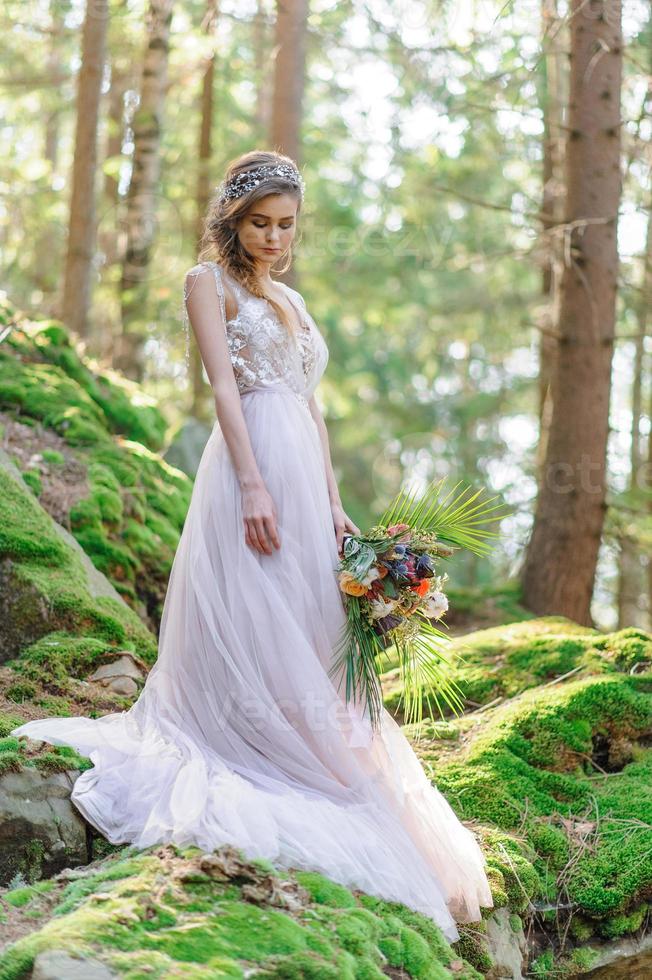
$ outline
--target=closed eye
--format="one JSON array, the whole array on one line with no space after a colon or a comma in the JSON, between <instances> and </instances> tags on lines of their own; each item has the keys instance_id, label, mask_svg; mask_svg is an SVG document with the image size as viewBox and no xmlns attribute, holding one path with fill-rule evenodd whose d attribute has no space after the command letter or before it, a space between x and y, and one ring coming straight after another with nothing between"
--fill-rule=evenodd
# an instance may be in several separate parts
<instances>
[{"instance_id":1,"label":"closed eye","mask_svg":"<svg viewBox=\"0 0 652 980\"><path fill-rule=\"evenodd\" d=\"M254 222L253 221L254 226L258 228L263 228L265 227L265 223L261 224ZM290 228L292 227L292 223L285 225L281 225L280 227L285 230Z\"/></svg>"}]
</instances>

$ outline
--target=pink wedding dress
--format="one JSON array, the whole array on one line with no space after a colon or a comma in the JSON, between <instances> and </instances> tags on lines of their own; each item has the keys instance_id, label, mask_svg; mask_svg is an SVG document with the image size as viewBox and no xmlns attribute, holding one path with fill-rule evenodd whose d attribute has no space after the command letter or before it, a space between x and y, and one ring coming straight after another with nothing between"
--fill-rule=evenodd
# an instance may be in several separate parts
<instances>
[{"instance_id":1,"label":"pink wedding dress","mask_svg":"<svg viewBox=\"0 0 652 980\"><path fill-rule=\"evenodd\" d=\"M185 300L199 275L214 277L216 328L225 329L243 410L259 470L276 505L281 548L265 556L245 543L239 484L217 419L204 450L171 573L161 622L158 658L132 708L98 718L54 717L23 723L11 733L75 747L95 764L77 778L71 796L78 810L112 843L131 843L142 848L157 843L195 844L207 850L229 843L249 857L265 857L279 867L316 870L349 887L403 903L430 916L450 941L458 937L455 921L479 920L481 907L493 905L482 853L475 839L427 777L403 732L385 708L380 731L373 734L367 712L343 699L344 687L327 673L346 617L335 571L339 560L319 434L307 404L325 369L330 353L299 292L286 288L304 329L295 342L268 303L228 277L239 306L237 316L227 322L221 278L228 273L212 261L191 269L186 278Z\"/></svg>"}]
</instances>

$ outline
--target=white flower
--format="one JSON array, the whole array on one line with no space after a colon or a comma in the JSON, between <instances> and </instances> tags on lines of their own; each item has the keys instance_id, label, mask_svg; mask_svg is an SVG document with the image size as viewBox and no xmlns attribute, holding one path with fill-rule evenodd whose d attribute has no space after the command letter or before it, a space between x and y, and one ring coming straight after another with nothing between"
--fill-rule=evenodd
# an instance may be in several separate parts
<instances>
[{"instance_id":1,"label":"white flower","mask_svg":"<svg viewBox=\"0 0 652 980\"><path fill-rule=\"evenodd\" d=\"M386 600L381 597L378 597L370 602L371 619L380 619L393 612L397 604L397 601L393 599Z\"/></svg>"},{"instance_id":2,"label":"white flower","mask_svg":"<svg viewBox=\"0 0 652 980\"><path fill-rule=\"evenodd\" d=\"M445 594L440 591L435 591L429 595L425 604L424 608L426 616L437 619L441 617L449 608L448 600Z\"/></svg>"},{"instance_id":3,"label":"white flower","mask_svg":"<svg viewBox=\"0 0 652 980\"><path fill-rule=\"evenodd\" d=\"M365 585L369 588L374 580L378 579L380 574L377 566L372 566L365 577L361 579L361 583Z\"/></svg>"}]
</instances>

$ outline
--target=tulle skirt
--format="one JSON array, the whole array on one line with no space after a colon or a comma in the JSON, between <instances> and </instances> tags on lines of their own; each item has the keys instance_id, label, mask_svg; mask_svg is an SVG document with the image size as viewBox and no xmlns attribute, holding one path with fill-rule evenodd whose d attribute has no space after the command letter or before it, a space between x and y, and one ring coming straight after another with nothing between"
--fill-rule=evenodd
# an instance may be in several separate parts
<instances>
[{"instance_id":1,"label":"tulle skirt","mask_svg":"<svg viewBox=\"0 0 652 980\"><path fill-rule=\"evenodd\" d=\"M338 557L319 433L305 400L285 387L250 390L242 396L242 406L258 467L276 506L281 547L270 555L258 553L245 543L240 488L221 429L216 421L201 459L187 516L172 568L161 623L158 657L136 702L129 710L93 718L48 718L24 723L12 733L75 747L94 763L76 779L71 799L88 821L113 843L197 845L208 850L227 843L242 849L247 858L264 857L280 867L316 870L349 887L403 903L431 917L451 941L458 937L455 921L475 921L492 901L480 847L427 776L404 734L386 709L375 734L361 702L346 704L343 684L328 674L346 617L335 571Z\"/></svg>"}]
</instances>

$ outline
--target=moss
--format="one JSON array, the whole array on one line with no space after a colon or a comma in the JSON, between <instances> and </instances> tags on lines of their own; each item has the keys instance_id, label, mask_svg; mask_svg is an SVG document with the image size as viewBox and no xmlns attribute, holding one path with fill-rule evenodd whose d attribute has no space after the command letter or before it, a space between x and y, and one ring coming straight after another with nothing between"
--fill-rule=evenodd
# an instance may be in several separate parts
<instances>
[{"instance_id":1,"label":"moss","mask_svg":"<svg viewBox=\"0 0 652 980\"><path fill-rule=\"evenodd\" d=\"M105 425L114 433L119 433L140 441L156 450L162 447L166 429L165 420L152 399L145 396L139 386L111 371L95 372L83 362L72 345L68 331L60 322L49 320L34 322L23 319L20 323L21 330L15 330L10 341L15 352L25 356L37 357L55 366L76 383L102 413Z\"/></svg>"},{"instance_id":2,"label":"moss","mask_svg":"<svg viewBox=\"0 0 652 980\"><path fill-rule=\"evenodd\" d=\"M599 923L598 928L598 933L607 939L615 939L625 935L637 932L641 927L650 910L648 903L644 903L635 908L627 914L619 914L604 922Z\"/></svg>"},{"instance_id":3,"label":"moss","mask_svg":"<svg viewBox=\"0 0 652 980\"><path fill-rule=\"evenodd\" d=\"M35 496L39 497L43 489L41 478L37 470L27 470L22 473L23 479Z\"/></svg>"},{"instance_id":4,"label":"moss","mask_svg":"<svg viewBox=\"0 0 652 980\"><path fill-rule=\"evenodd\" d=\"M105 654L113 648L108 641L89 636L80 636L63 631L54 631L23 650L19 661L12 663L22 675L47 684L64 684L69 677L81 678L92 672L102 661Z\"/></svg>"},{"instance_id":5,"label":"moss","mask_svg":"<svg viewBox=\"0 0 652 980\"><path fill-rule=\"evenodd\" d=\"M380 941L380 947L391 966L403 970L411 977L427 977L433 980L446 980L451 975L443 963L434 961L432 953L424 939L415 931L409 928L402 928L397 936L386 937Z\"/></svg>"},{"instance_id":6,"label":"moss","mask_svg":"<svg viewBox=\"0 0 652 980\"><path fill-rule=\"evenodd\" d=\"M482 975L490 971L494 964L487 945L486 928L484 922L469 924L463 924L459 927L460 939L453 945L458 953Z\"/></svg>"},{"instance_id":7,"label":"moss","mask_svg":"<svg viewBox=\"0 0 652 980\"><path fill-rule=\"evenodd\" d=\"M572 938L578 942L583 943L590 939L595 930L595 923L581 915L572 915L569 926L569 932Z\"/></svg>"},{"instance_id":8,"label":"moss","mask_svg":"<svg viewBox=\"0 0 652 980\"><path fill-rule=\"evenodd\" d=\"M624 913L652 888L652 753L644 751L614 779L597 774L591 760L595 737L627 736L644 740L652 730L652 697L637 690L628 677L613 673L523 695L515 704L494 712L463 758L441 765L436 780L462 817L478 819L525 835L533 856L519 856L507 843L501 846L514 868L497 861L494 847L490 843L489 866L503 877L503 885L494 879L495 897L517 912L523 910L532 893L544 894L561 868L572 858L572 866L565 878L567 897L585 917L599 920ZM585 846L582 834L591 833L590 846ZM553 872L546 886L546 873Z\"/></svg>"},{"instance_id":9,"label":"moss","mask_svg":"<svg viewBox=\"0 0 652 980\"><path fill-rule=\"evenodd\" d=\"M534 866L535 853L528 843L508 834L484 827L482 833L482 841L495 908L508 907L514 912L521 913L528 909L533 898L540 891L540 879Z\"/></svg>"},{"instance_id":10,"label":"moss","mask_svg":"<svg viewBox=\"0 0 652 980\"><path fill-rule=\"evenodd\" d=\"M10 772L18 772L21 770L23 761L21 752L17 748L13 747L3 738L0 742L0 776Z\"/></svg>"},{"instance_id":11,"label":"moss","mask_svg":"<svg viewBox=\"0 0 652 980\"><path fill-rule=\"evenodd\" d=\"M156 641L132 611L114 599L107 597L93 598L88 591L86 573L76 552L65 544L56 531L51 520L29 493L21 491L20 487L5 471L0 471L0 559L10 559L11 565L5 566L6 587L12 596L12 606L6 609L2 628L5 651L18 651L50 633L84 633L87 637L113 645L129 646L147 661L153 662L156 655ZM25 660L20 659L12 665L32 680L40 680L31 668L30 656Z\"/></svg>"},{"instance_id":12,"label":"moss","mask_svg":"<svg viewBox=\"0 0 652 980\"><path fill-rule=\"evenodd\" d=\"M125 601L140 613L145 609L154 629L158 625L170 570L189 503L192 486L191 479L165 462L154 450L161 449L165 428L163 416L137 386L109 373L98 375L82 360L69 342L64 342L65 329L54 322L35 324L21 320L0 354L0 407L14 413L24 424L35 420L59 434L73 448L76 461L85 463L89 495L72 506L68 517L73 533L98 569L108 577ZM29 470L24 475L34 493L40 493L40 474ZM143 527L141 534L135 529L136 522Z\"/></svg>"},{"instance_id":13,"label":"moss","mask_svg":"<svg viewBox=\"0 0 652 980\"><path fill-rule=\"evenodd\" d=\"M509 917L509 923L510 927L514 933L518 933L522 930L523 926L523 922L520 916L512 913Z\"/></svg>"},{"instance_id":14,"label":"moss","mask_svg":"<svg viewBox=\"0 0 652 980\"><path fill-rule=\"evenodd\" d=\"M64 454L56 450L44 448L41 454L44 461L50 465L61 465L65 463L65 459Z\"/></svg>"},{"instance_id":15,"label":"moss","mask_svg":"<svg viewBox=\"0 0 652 980\"><path fill-rule=\"evenodd\" d=\"M19 771L24 768L35 768L43 772L63 772L75 770L82 771L93 766L89 759L79 755L73 748L66 746L50 746L45 750L37 754L32 753L26 754L25 745L18 736L7 735L0 738L0 774L12 771ZM16 719L14 727L20 724L20 719Z\"/></svg>"},{"instance_id":16,"label":"moss","mask_svg":"<svg viewBox=\"0 0 652 980\"><path fill-rule=\"evenodd\" d=\"M41 771L49 773L58 772L83 771L92 767L92 762L87 758L78 754L76 750L66 746L55 746L49 750L42 753L29 760L30 764Z\"/></svg>"},{"instance_id":17,"label":"moss","mask_svg":"<svg viewBox=\"0 0 652 980\"><path fill-rule=\"evenodd\" d=\"M297 871L295 875L297 881L310 893L312 902L322 905L326 905L338 908L351 908L356 906L355 898L348 889L330 880L317 872Z\"/></svg>"},{"instance_id":18,"label":"moss","mask_svg":"<svg viewBox=\"0 0 652 980\"><path fill-rule=\"evenodd\" d=\"M8 700L20 703L33 699L36 695L36 686L32 683L28 681L20 681L11 684L5 689L4 694Z\"/></svg>"},{"instance_id":19,"label":"moss","mask_svg":"<svg viewBox=\"0 0 652 980\"><path fill-rule=\"evenodd\" d=\"M45 851L45 846L42 840L36 839L32 839L23 846L23 856L20 865L20 871L24 878L30 883L34 883L42 877L43 862Z\"/></svg>"},{"instance_id":20,"label":"moss","mask_svg":"<svg viewBox=\"0 0 652 980\"><path fill-rule=\"evenodd\" d=\"M11 731L20 724L21 724L22 720L18 715L13 715L4 713L0 713L0 738L4 738L10 735Z\"/></svg>"},{"instance_id":21,"label":"moss","mask_svg":"<svg viewBox=\"0 0 652 980\"><path fill-rule=\"evenodd\" d=\"M636 664L652 664L652 636L641 630L630 628L607 634L581 626L561 616L548 616L517 622L471 633L451 640L450 653L456 664L451 675L471 704L485 704L498 698L512 696L573 671L586 674L619 672L626 673ZM393 674L384 685L386 706L393 711L399 707L402 694L401 687ZM428 714L427 689L423 701L424 714Z\"/></svg>"},{"instance_id":22,"label":"moss","mask_svg":"<svg viewBox=\"0 0 652 980\"><path fill-rule=\"evenodd\" d=\"M14 888L7 891L2 896L4 901L16 908L23 907L31 903L37 896L50 892L55 886L51 880L46 880L37 882L32 885Z\"/></svg>"},{"instance_id":23,"label":"moss","mask_svg":"<svg viewBox=\"0 0 652 980\"><path fill-rule=\"evenodd\" d=\"M338 961L333 963L316 954L309 951L302 951L291 955L270 959L264 968L256 970L248 975L254 978L274 978L274 980L355 980L359 977L377 977L381 979L384 975L378 970L374 973L359 973L352 968L350 957L345 964L339 956Z\"/></svg>"},{"instance_id":24,"label":"moss","mask_svg":"<svg viewBox=\"0 0 652 980\"><path fill-rule=\"evenodd\" d=\"M29 970L40 950L58 948L101 961L120 975L139 977L144 964L154 967L160 976L182 972L187 976L233 976L381 980L388 958L409 976L438 980L451 975L445 966L460 959L430 920L396 903L375 902L375 910L367 907L348 891L348 901L326 894L325 879L301 872L305 885L290 871L287 876L331 903L313 901L311 892L292 913L266 904L243 901L237 872L232 882L216 881L200 871L201 849L153 846L137 854L129 847L105 859L96 872L65 884L51 919L0 954L0 980L16 980ZM14 892L14 906L28 909L34 891L24 887ZM457 963L464 969L455 973L466 980L480 977L469 964ZM269 871L258 862L248 862L247 874L267 875ZM204 892L201 904L197 898L198 888Z\"/></svg>"}]
</instances>

